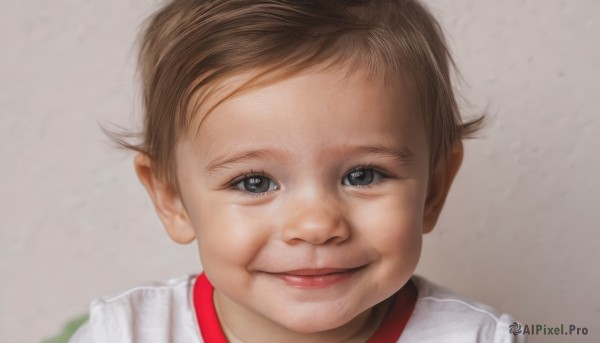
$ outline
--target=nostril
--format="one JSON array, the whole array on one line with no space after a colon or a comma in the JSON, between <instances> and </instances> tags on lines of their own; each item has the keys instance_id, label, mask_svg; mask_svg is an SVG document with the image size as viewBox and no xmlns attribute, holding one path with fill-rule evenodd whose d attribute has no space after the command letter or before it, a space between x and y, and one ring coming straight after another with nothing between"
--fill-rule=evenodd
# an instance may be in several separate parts
<instances>
[{"instance_id":1,"label":"nostril","mask_svg":"<svg viewBox=\"0 0 600 343\"><path fill-rule=\"evenodd\" d=\"M341 236L333 236L335 237L331 237L324 242L323 244L337 244L342 242L346 240L347 239Z\"/></svg>"},{"instance_id":2,"label":"nostril","mask_svg":"<svg viewBox=\"0 0 600 343\"><path fill-rule=\"evenodd\" d=\"M299 220L284 228L282 235L284 241L291 244L302 242L321 245L324 244L338 244L350 238L350 229L343 220L335 220L321 221L309 220L309 218L305 218Z\"/></svg>"}]
</instances>

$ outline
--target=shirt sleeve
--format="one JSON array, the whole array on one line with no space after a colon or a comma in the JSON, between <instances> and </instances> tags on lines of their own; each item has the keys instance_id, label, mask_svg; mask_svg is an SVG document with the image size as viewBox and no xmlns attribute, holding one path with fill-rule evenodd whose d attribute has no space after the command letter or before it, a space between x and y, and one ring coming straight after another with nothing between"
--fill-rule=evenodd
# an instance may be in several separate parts
<instances>
[{"instance_id":1,"label":"shirt sleeve","mask_svg":"<svg viewBox=\"0 0 600 343\"><path fill-rule=\"evenodd\" d=\"M501 314L497 323L493 341L495 343L526 343L528 337L520 332L515 332L516 334L513 333L513 329L510 325L521 324L511 316L507 314Z\"/></svg>"}]
</instances>

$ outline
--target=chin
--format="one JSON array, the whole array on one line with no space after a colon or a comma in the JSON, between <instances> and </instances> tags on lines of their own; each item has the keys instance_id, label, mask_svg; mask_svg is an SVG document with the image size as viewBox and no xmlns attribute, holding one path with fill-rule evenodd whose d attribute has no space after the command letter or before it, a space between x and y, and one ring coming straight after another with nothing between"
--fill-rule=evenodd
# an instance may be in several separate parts
<instances>
[{"instance_id":1,"label":"chin","mask_svg":"<svg viewBox=\"0 0 600 343\"><path fill-rule=\"evenodd\" d=\"M327 311L318 311L321 313L316 313L313 311L304 315L297 313L285 318L277 318L277 322L281 325L292 331L304 334L321 332L331 330L343 326L349 322L360 313L353 315L345 315L339 312L333 311L330 313Z\"/></svg>"}]
</instances>

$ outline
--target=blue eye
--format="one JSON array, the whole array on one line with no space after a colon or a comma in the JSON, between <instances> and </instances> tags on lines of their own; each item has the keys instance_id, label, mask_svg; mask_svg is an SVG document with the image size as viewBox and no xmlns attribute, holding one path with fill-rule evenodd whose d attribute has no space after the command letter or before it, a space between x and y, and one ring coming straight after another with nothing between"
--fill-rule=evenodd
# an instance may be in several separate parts
<instances>
[{"instance_id":1,"label":"blue eye","mask_svg":"<svg viewBox=\"0 0 600 343\"><path fill-rule=\"evenodd\" d=\"M240 190L250 193L263 193L275 190L279 188L277 184L273 182L270 178L262 175L249 175L242 180L233 185L234 187Z\"/></svg>"},{"instance_id":2,"label":"blue eye","mask_svg":"<svg viewBox=\"0 0 600 343\"><path fill-rule=\"evenodd\" d=\"M381 173L371 168L360 167L351 171L346 175L342 181L342 184L348 186L365 186L377 183L380 179L384 177Z\"/></svg>"}]
</instances>

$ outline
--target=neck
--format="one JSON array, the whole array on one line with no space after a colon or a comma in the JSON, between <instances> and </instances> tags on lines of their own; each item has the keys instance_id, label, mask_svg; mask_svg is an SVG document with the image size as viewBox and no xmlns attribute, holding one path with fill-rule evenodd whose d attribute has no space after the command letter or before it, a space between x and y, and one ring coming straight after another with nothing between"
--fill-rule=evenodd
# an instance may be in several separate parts
<instances>
[{"instance_id":1,"label":"neck","mask_svg":"<svg viewBox=\"0 0 600 343\"><path fill-rule=\"evenodd\" d=\"M385 317L391 303L391 299L386 300L358 315L347 323L339 327L329 330L311 333L303 333L290 330L259 314L250 311L215 290L213 294L213 299L220 324L227 339L230 343L246 343L253 342L276 343L283 342L290 343L303 342L326 343L338 342L355 343L364 343L373 335Z\"/></svg>"}]
</instances>

